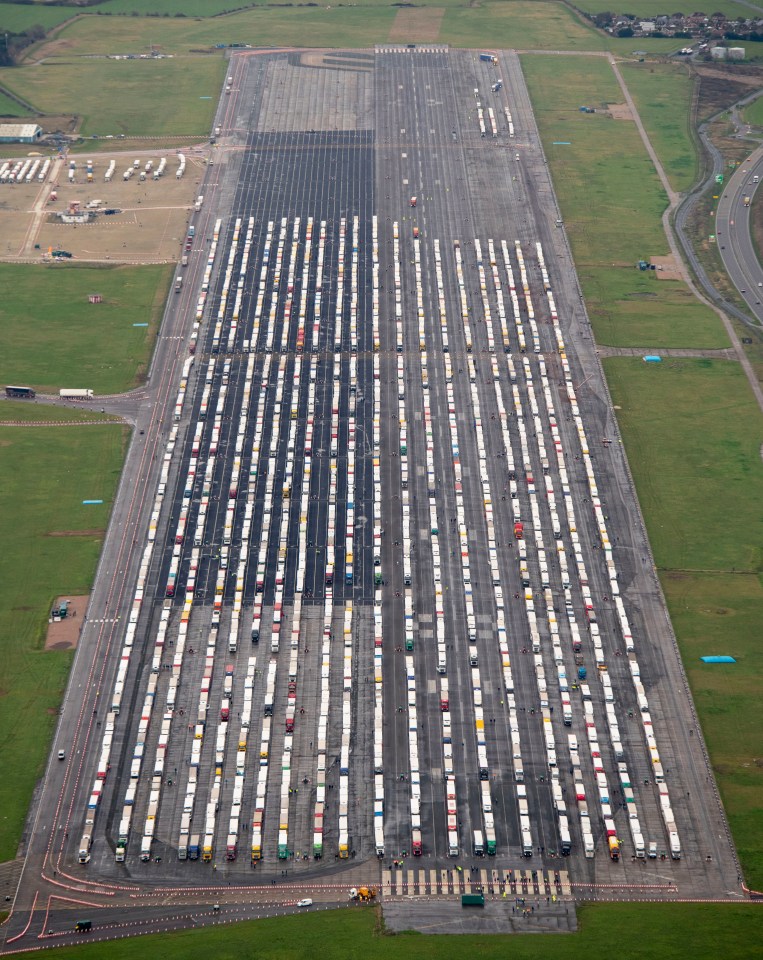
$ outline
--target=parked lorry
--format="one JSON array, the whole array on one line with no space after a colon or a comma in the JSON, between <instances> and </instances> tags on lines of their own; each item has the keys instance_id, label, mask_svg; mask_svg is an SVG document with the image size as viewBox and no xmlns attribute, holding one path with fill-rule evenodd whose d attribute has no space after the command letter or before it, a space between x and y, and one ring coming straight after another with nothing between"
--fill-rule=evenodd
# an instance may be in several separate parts
<instances>
[{"instance_id":1,"label":"parked lorry","mask_svg":"<svg viewBox=\"0 0 763 960\"><path fill-rule=\"evenodd\" d=\"M475 856L483 856L485 851L483 835L482 830L475 830L473 836L473 852Z\"/></svg>"},{"instance_id":2,"label":"parked lorry","mask_svg":"<svg viewBox=\"0 0 763 960\"><path fill-rule=\"evenodd\" d=\"M485 903L484 894L480 893L470 893L468 894L463 894L461 900L462 907L474 906L483 907Z\"/></svg>"},{"instance_id":3,"label":"parked lorry","mask_svg":"<svg viewBox=\"0 0 763 960\"><path fill-rule=\"evenodd\" d=\"M494 64L497 64L498 58L492 54L486 53L480 53L480 61L486 62Z\"/></svg>"},{"instance_id":4,"label":"parked lorry","mask_svg":"<svg viewBox=\"0 0 763 960\"><path fill-rule=\"evenodd\" d=\"M73 389L63 388L59 390L59 397L66 399L93 399L94 395L94 391L91 389Z\"/></svg>"}]
</instances>

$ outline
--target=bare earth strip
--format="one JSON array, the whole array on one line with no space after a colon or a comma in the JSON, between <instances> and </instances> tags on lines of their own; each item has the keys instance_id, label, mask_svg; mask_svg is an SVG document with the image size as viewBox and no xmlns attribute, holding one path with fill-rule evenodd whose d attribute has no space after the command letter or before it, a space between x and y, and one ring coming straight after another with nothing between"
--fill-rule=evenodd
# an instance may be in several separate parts
<instances>
[{"instance_id":1,"label":"bare earth strip","mask_svg":"<svg viewBox=\"0 0 763 960\"><path fill-rule=\"evenodd\" d=\"M390 30L388 39L392 42L434 42L438 39L442 20L445 12L444 8L434 8L420 9L399 9Z\"/></svg>"},{"instance_id":2,"label":"bare earth strip","mask_svg":"<svg viewBox=\"0 0 763 960\"><path fill-rule=\"evenodd\" d=\"M49 621L45 645L45 649L67 650L74 649L77 645L83 617L88 605L89 595L67 596L57 598L56 604L60 604L64 600L70 600L69 612L66 618L57 622ZM74 531L71 535L80 535L87 534L91 531ZM61 533L52 535L66 535Z\"/></svg>"},{"instance_id":3,"label":"bare earth strip","mask_svg":"<svg viewBox=\"0 0 763 960\"><path fill-rule=\"evenodd\" d=\"M654 256L650 257L650 263L656 266L655 274L657 279L670 280L681 280L681 275L679 266L676 262L675 258L672 254L667 256Z\"/></svg>"},{"instance_id":4,"label":"bare earth strip","mask_svg":"<svg viewBox=\"0 0 763 960\"><path fill-rule=\"evenodd\" d=\"M612 117L619 120L633 120L633 116L631 111L627 104L609 104L608 109Z\"/></svg>"}]
</instances>

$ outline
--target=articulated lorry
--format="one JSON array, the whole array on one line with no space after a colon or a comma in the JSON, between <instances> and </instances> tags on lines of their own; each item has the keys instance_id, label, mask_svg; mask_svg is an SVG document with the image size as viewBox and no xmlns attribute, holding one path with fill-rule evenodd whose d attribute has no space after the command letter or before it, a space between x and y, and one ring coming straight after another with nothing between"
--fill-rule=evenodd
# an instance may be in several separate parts
<instances>
[{"instance_id":1,"label":"articulated lorry","mask_svg":"<svg viewBox=\"0 0 763 960\"><path fill-rule=\"evenodd\" d=\"M63 388L59 390L59 398L68 399L81 399L79 400L93 399L94 395L94 391L91 389L67 389Z\"/></svg>"}]
</instances>

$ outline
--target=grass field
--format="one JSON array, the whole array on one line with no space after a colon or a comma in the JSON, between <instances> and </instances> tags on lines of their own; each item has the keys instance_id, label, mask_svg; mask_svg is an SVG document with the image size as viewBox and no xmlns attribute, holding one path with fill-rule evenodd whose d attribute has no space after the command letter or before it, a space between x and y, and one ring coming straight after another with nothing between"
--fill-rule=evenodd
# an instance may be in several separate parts
<instances>
[{"instance_id":1,"label":"grass field","mask_svg":"<svg viewBox=\"0 0 763 960\"><path fill-rule=\"evenodd\" d=\"M666 6L664 0L631 0L626 4L627 12L638 17L646 18L664 15L673 11ZM708 15L715 12L721 12L730 17L750 18L754 15L750 7L730 0L719 0L719 2L696 6ZM599 13L613 10L613 5L605 0L581 0L575 5L590 13ZM684 13L694 12L685 7L681 7Z\"/></svg>"},{"instance_id":2,"label":"grass field","mask_svg":"<svg viewBox=\"0 0 763 960\"><path fill-rule=\"evenodd\" d=\"M642 63L625 63L621 65L621 72L630 91L650 139L661 161L673 189L680 192L688 190L696 180L698 164L695 145L690 131L690 112L694 82L685 65L680 63L662 64L646 62Z\"/></svg>"},{"instance_id":3,"label":"grass field","mask_svg":"<svg viewBox=\"0 0 763 960\"><path fill-rule=\"evenodd\" d=\"M763 587L759 574L749 572L725 573L665 572L661 578L706 739L737 848L748 882L758 890L763 884L763 773L760 762L760 731L763 727L763 709L759 692L763 684L763 660L759 640L759 627L763 613ZM727 667L702 664L699 657L718 653L731 654L738 663Z\"/></svg>"},{"instance_id":4,"label":"grass field","mask_svg":"<svg viewBox=\"0 0 763 960\"><path fill-rule=\"evenodd\" d=\"M88 594L122 465L127 429L116 426L58 427L25 428L0 427L4 481L0 487L0 715L0 763L4 772L0 782L0 861L14 857L36 781L42 773L71 661L71 653L43 650L48 608L57 594ZM82 499L104 499L104 506L82 506Z\"/></svg>"},{"instance_id":5,"label":"grass field","mask_svg":"<svg viewBox=\"0 0 763 960\"><path fill-rule=\"evenodd\" d=\"M171 135L205 135L209 128L225 69L223 51L215 51L215 43L241 42L259 46L288 46L367 47L388 40L398 10L386 2L346 6L259 7L224 16L207 18L147 17L83 15L64 27L54 40L36 46L22 69L0 70L0 81L32 102L39 111L51 115L78 114L84 116L82 134ZM560 3L515 0L485 2L476 7L447 0L438 40L457 46L499 48L601 50L612 49L624 56L632 55L635 41L606 37ZM148 52L153 47L175 58L158 61L123 61L88 59L98 55ZM675 40L638 40L637 48L664 53L675 48ZM34 14L36 6L24 6Z\"/></svg>"},{"instance_id":6,"label":"grass field","mask_svg":"<svg viewBox=\"0 0 763 960\"><path fill-rule=\"evenodd\" d=\"M39 111L51 115L79 114L83 116L82 134L159 136L164 135L206 135L209 131L225 73L223 57L196 58L191 65L183 59L167 59L150 61L78 60L74 61L52 60L11 70L0 70L0 82L34 104Z\"/></svg>"},{"instance_id":7,"label":"grass field","mask_svg":"<svg viewBox=\"0 0 763 960\"><path fill-rule=\"evenodd\" d=\"M7 117L17 117L25 115L26 111L16 102L1 92L0 93L0 116Z\"/></svg>"},{"instance_id":8,"label":"grass field","mask_svg":"<svg viewBox=\"0 0 763 960\"><path fill-rule=\"evenodd\" d=\"M17 400L7 400L3 399L0 403L0 425L4 423L47 423L52 421L71 422L91 422L95 423L108 422L114 418L93 411L85 405L81 408L61 407L39 401Z\"/></svg>"},{"instance_id":9,"label":"grass field","mask_svg":"<svg viewBox=\"0 0 763 960\"><path fill-rule=\"evenodd\" d=\"M760 936L763 911L747 904L709 905L685 904L674 906L647 904L584 906L579 910L579 933L571 935L502 936L498 935L423 936L414 932L379 936L375 909L358 909L305 914L294 917L274 918L212 929L130 939L54 950L51 954L57 960L92 957L107 960L139 960L144 957L160 955L166 960L206 960L210 955L219 960L307 960L318 946L325 960L400 960L407 957L428 960L474 955L483 960L537 960L548 957L557 960L613 960L613 937L627 938L628 944L617 948L630 960L686 960L687 941L692 943L691 955L696 960L744 960L751 956L750 947ZM462 907L454 903L454 911L459 915Z\"/></svg>"},{"instance_id":10,"label":"grass field","mask_svg":"<svg viewBox=\"0 0 763 960\"><path fill-rule=\"evenodd\" d=\"M61 387L85 387L104 394L120 392L134 387L144 378L173 271L172 265L107 268L35 267L27 265L0 264L0 286L6 293L0 301L0 326L3 330L4 349L0 354L0 382L28 385L44 392L55 392ZM97 305L88 304L87 295L92 292L100 293L105 301ZM148 327L132 326L147 321Z\"/></svg>"},{"instance_id":11,"label":"grass field","mask_svg":"<svg viewBox=\"0 0 763 960\"><path fill-rule=\"evenodd\" d=\"M142 15L153 14L174 17L181 15L188 18L205 17L213 17L233 9L258 6L253 0L107 0L103 4L99 5L96 9L106 14L130 14L137 13ZM236 42L234 37L232 42Z\"/></svg>"},{"instance_id":12,"label":"grass field","mask_svg":"<svg viewBox=\"0 0 763 960\"><path fill-rule=\"evenodd\" d=\"M0 8L0 32L20 33L33 26L39 25L48 30L77 15L79 11L74 7L52 6L37 4L11 4L1 3Z\"/></svg>"},{"instance_id":13,"label":"grass field","mask_svg":"<svg viewBox=\"0 0 763 960\"><path fill-rule=\"evenodd\" d=\"M639 359L617 358L605 361L614 401L623 408L617 414L629 438L630 463L640 490L652 547L660 569L671 571L713 571L756 575L763 570L763 514L759 507L763 499L763 466L759 450L763 437L763 417L758 412L741 369L737 363L705 359L664 359L661 364L645 364Z\"/></svg>"},{"instance_id":14,"label":"grass field","mask_svg":"<svg viewBox=\"0 0 763 960\"><path fill-rule=\"evenodd\" d=\"M512 47L530 49L600 50L606 47L606 38L598 33L582 18L578 18L562 4L529 2L485 2L474 8L467 6L457 10L448 10L444 17L439 40L461 47L477 47L488 45L489 50Z\"/></svg>"},{"instance_id":15,"label":"grass field","mask_svg":"<svg viewBox=\"0 0 763 960\"><path fill-rule=\"evenodd\" d=\"M729 344L715 314L695 300L682 282L662 280L636 269L636 261L669 252L660 218L668 201L632 120L616 120L605 113L583 114L578 109L582 103L600 109L622 101L622 92L607 61L598 58L523 56L522 62L590 314L598 343L619 346L720 348Z\"/></svg>"},{"instance_id":16,"label":"grass field","mask_svg":"<svg viewBox=\"0 0 763 960\"><path fill-rule=\"evenodd\" d=\"M152 43L164 52L177 54L232 41L260 46L275 45L349 47L368 46L387 40L398 9L386 1L381 3L363 2L344 7L328 4L312 7L259 7L220 17L204 19L166 17L120 17L116 30L113 17L84 15L63 30L59 41L36 48L35 55L78 55L147 51ZM438 39L456 46L498 48L603 50L610 49L627 57L637 48L657 53L671 51L681 44L669 39L619 39L604 35L561 3L526 0L487 0L478 6L450 1L430 4L434 8L446 8Z\"/></svg>"},{"instance_id":17,"label":"grass field","mask_svg":"<svg viewBox=\"0 0 763 960\"><path fill-rule=\"evenodd\" d=\"M763 126L763 97L759 97L758 99L744 109L743 113L746 120L749 123L756 126Z\"/></svg>"},{"instance_id":18,"label":"grass field","mask_svg":"<svg viewBox=\"0 0 763 960\"><path fill-rule=\"evenodd\" d=\"M716 773L748 882L759 889L763 884L763 768L760 763L760 731L763 727L763 704L760 697L763 667L758 625L763 621L763 518L759 507L763 493L763 464L760 457L763 422L739 365L730 362L703 360L664 361L659 366L622 358L605 360L605 369L619 419L650 538ZM712 653L729 653L740 660L735 666L718 669L701 664L698 657Z\"/></svg>"}]
</instances>

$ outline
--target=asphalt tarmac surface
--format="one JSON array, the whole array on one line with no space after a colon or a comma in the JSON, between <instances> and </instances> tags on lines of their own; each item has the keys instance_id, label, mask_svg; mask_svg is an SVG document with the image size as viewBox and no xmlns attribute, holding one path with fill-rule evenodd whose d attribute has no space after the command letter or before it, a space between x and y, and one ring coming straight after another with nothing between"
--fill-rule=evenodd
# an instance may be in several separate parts
<instances>
[{"instance_id":1,"label":"asphalt tarmac surface","mask_svg":"<svg viewBox=\"0 0 763 960\"><path fill-rule=\"evenodd\" d=\"M31 820L25 868L5 937L7 950L53 935L65 942L83 909L118 936L109 912L119 907L123 933L146 932L142 907L159 897L168 926L208 922L209 901L278 912L304 895L326 905L345 902L350 885L374 884L384 898L451 898L478 887L496 899L536 896L552 904L596 897L655 899L737 897L739 871L659 586L516 54L501 53L495 65L470 52L423 46L360 52L243 53L233 57L218 113L219 157L207 173L181 293L171 296L54 743L54 753ZM672 860L662 797L668 796L682 857ZM636 855L633 817L657 858ZM666 783L660 791L646 729L655 740ZM634 661L648 701L648 729L634 683ZM617 831L620 860L610 860L607 834ZM626 644L615 590L633 632ZM586 668L590 701L579 687L578 667ZM611 734L613 716L621 735L620 761ZM119 712L111 711L123 659ZM494 830L495 850L474 847ZM571 928L566 906L551 923ZM192 365L187 349L200 310ZM195 835L209 856L186 849ZM82 864L82 833L93 837Z\"/></svg>"}]
</instances>

